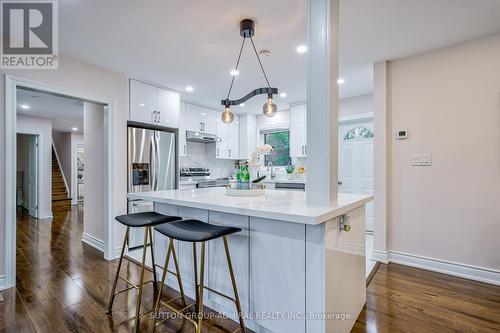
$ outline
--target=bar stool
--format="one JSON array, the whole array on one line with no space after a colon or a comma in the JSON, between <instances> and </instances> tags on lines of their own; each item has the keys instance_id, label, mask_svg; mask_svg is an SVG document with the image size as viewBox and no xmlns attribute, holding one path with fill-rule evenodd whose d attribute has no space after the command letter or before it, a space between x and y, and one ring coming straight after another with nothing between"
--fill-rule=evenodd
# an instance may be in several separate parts
<instances>
[{"instance_id":1,"label":"bar stool","mask_svg":"<svg viewBox=\"0 0 500 333\"><path fill-rule=\"evenodd\" d=\"M142 212L116 216L115 219L119 222L126 226L126 229L118 265L113 284L110 294L106 312L107 314L111 314L115 297L119 294L132 289L136 289L138 293L135 318L134 316L128 320L135 319L134 326L134 332L139 332L139 325L140 317L154 309L141 313L140 312L143 286L148 283L153 283L155 294L157 291L157 285L156 266L154 258L152 231L152 227L157 225L171 222L181 220L181 217L163 215L155 212ZM130 227L134 228L139 227L146 227L145 231L141 266L140 281L137 285L120 275L121 264L124 258L130 261L129 258L124 257L125 246L128 246L128 235ZM148 237L150 242L150 250L152 262L153 276L153 280L143 281L144 277L145 263L147 249ZM130 286L115 293L118 280L119 277ZM178 272L177 260L174 252L174 261L176 265L178 280L180 281L180 276Z\"/></svg>"},{"instance_id":2,"label":"bar stool","mask_svg":"<svg viewBox=\"0 0 500 333\"><path fill-rule=\"evenodd\" d=\"M234 274L227 241L227 235L240 232L241 228L213 225L197 220L189 219L191 220L183 220L157 226L155 226L155 230L171 239L169 243L164 267L168 267L170 252L174 252L173 239L193 243L194 270L195 280L196 302L179 310L170 305L173 300L166 302L161 301L162 290L166 275L166 271L164 268L154 311L153 322L151 326L151 332L154 332L156 326L161 324L165 319L157 323L157 317L161 304L194 324L197 333L202 333L203 307L203 290L206 289L226 298L234 302L237 310L240 326L237 331L245 332L243 317ZM216 239L222 237L229 271L233 289L234 299L228 296L210 288L204 285L205 258L205 242L211 240ZM200 282L198 285L196 245L197 242L201 242ZM193 305L198 316L197 322L183 312Z\"/></svg>"}]
</instances>

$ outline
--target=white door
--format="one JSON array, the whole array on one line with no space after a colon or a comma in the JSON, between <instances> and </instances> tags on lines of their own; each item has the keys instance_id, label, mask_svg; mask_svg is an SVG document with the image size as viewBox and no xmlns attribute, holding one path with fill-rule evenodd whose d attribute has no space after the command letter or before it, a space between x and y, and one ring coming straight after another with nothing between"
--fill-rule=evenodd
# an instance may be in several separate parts
<instances>
[{"instance_id":1,"label":"white door","mask_svg":"<svg viewBox=\"0 0 500 333\"><path fill-rule=\"evenodd\" d=\"M29 152L28 165L28 197L29 215L35 218L38 218L38 136L33 135L29 137L28 146Z\"/></svg>"},{"instance_id":2,"label":"white door","mask_svg":"<svg viewBox=\"0 0 500 333\"><path fill-rule=\"evenodd\" d=\"M306 156L306 107L305 103L300 105L295 105L291 106L290 111L290 157L302 157Z\"/></svg>"},{"instance_id":3,"label":"white door","mask_svg":"<svg viewBox=\"0 0 500 333\"><path fill-rule=\"evenodd\" d=\"M239 159L239 116L235 114L234 121L228 125L228 157L231 159Z\"/></svg>"},{"instance_id":4,"label":"white door","mask_svg":"<svg viewBox=\"0 0 500 333\"><path fill-rule=\"evenodd\" d=\"M158 125L173 128L179 128L180 99L179 93L172 91L165 90L157 87L156 92L157 92L156 99L158 115L157 114Z\"/></svg>"},{"instance_id":5,"label":"white door","mask_svg":"<svg viewBox=\"0 0 500 333\"><path fill-rule=\"evenodd\" d=\"M228 157L228 136L229 130L228 125L223 122L220 117L221 113L218 113L216 121L216 134L220 139L220 141L216 143L216 158L221 159L227 159Z\"/></svg>"},{"instance_id":6,"label":"white door","mask_svg":"<svg viewBox=\"0 0 500 333\"><path fill-rule=\"evenodd\" d=\"M185 156L187 155L187 151L186 130L186 104L182 101L180 105L179 122L179 148L178 146L179 152L179 156Z\"/></svg>"},{"instance_id":7,"label":"white door","mask_svg":"<svg viewBox=\"0 0 500 333\"><path fill-rule=\"evenodd\" d=\"M373 181L374 175L373 170L374 166L373 147L373 122L344 125L339 126L339 192L348 193L373 194ZM366 230L373 231L373 202L369 202L366 207Z\"/></svg>"},{"instance_id":8,"label":"white door","mask_svg":"<svg viewBox=\"0 0 500 333\"><path fill-rule=\"evenodd\" d=\"M138 122L145 123L156 124L156 87L138 81L132 80L130 82L130 120Z\"/></svg>"}]
</instances>

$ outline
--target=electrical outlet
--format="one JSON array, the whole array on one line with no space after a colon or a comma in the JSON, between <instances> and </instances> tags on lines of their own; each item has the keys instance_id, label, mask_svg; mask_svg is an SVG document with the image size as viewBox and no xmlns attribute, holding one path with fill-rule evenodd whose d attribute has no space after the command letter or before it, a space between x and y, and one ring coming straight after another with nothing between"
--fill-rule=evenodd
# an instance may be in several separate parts
<instances>
[{"instance_id":1,"label":"electrical outlet","mask_svg":"<svg viewBox=\"0 0 500 333\"><path fill-rule=\"evenodd\" d=\"M412 165L415 166L431 166L432 164L432 155L430 154L414 154L413 157L413 161Z\"/></svg>"}]
</instances>

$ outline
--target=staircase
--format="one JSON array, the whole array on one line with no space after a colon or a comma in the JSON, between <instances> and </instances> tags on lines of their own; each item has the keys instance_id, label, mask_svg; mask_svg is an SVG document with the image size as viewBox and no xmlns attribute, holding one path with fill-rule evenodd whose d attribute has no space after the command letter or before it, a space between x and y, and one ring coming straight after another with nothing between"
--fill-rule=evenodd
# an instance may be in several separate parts
<instances>
[{"instance_id":1,"label":"staircase","mask_svg":"<svg viewBox=\"0 0 500 333\"><path fill-rule=\"evenodd\" d=\"M72 199L68 195L62 174L57 158L55 154L54 150L52 150L52 208L65 209L71 208L71 203Z\"/></svg>"}]
</instances>

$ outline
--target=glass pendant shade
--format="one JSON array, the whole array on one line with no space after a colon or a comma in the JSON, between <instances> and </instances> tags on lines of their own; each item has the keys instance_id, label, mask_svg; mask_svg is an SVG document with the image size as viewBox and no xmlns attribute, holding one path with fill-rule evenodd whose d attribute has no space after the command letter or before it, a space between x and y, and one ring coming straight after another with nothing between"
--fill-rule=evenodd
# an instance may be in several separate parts
<instances>
[{"instance_id":1,"label":"glass pendant shade","mask_svg":"<svg viewBox=\"0 0 500 333\"><path fill-rule=\"evenodd\" d=\"M231 111L229 107L225 107L225 108L221 116L222 121L227 124L232 123L234 119L234 115L232 111Z\"/></svg>"},{"instance_id":2,"label":"glass pendant shade","mask_svg":"<svg viewBox=\"0 0 500 333\"><path fill-rule=\"evenodd\" d=\"M269 97L267 102L263 105L263 114L268 117L272 117L273 116L277 113L277 105L274 103L272 98L270 97Z\"/></svg>"}]
</instances>

